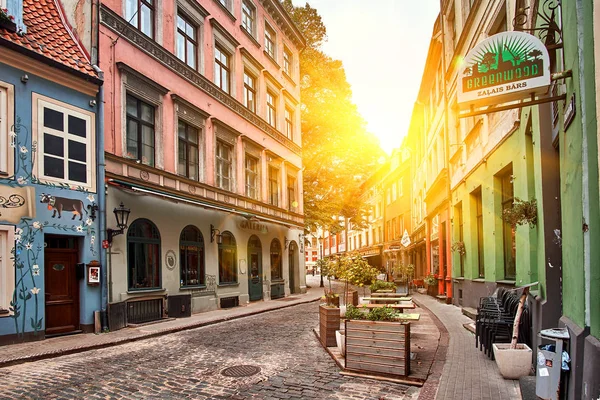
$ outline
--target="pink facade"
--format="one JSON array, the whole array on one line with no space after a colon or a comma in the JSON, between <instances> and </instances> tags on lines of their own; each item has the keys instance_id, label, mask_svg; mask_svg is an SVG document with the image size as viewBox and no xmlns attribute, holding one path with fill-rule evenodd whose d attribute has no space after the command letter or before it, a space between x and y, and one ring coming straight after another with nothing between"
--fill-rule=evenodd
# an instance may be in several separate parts
<instances>
[{"instance_id":1,"label":"pink facade","mask_svg":"<svg viewBox=\"0 0 600 400\"><path fill-rule=\"evenodd\" d=\"M120 255L112 258L109 301L151 301L173 295L192 295L192 311L196 312L305 291L303 236L302 168L300 118L299 53L304 44L302 36L277 0L105 0L100 11L99 67L104 71L106 178L108 185L107 210L123 202L132 209L130 219L153 229L152 244L144 238L116 237L113 246L122 249ZM184 245L180 241L191 232L197 232L196 243ZM198 295L214 292L216 300ZM187 246L195 252L192 256L182 250ZM223 247L220 237L229 237Z\"/></svg>"}]
</instances>

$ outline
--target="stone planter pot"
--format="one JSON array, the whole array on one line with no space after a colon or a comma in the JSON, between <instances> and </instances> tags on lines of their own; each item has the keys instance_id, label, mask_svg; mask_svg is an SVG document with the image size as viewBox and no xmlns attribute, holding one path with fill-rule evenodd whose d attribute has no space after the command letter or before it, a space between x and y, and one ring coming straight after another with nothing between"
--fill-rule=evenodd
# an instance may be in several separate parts
<instances>
[{"instance_id":1,"label":"stone planter pot","mask_svg":"<svg viewBox=\"0 0 600 400\"><path fill-rule=\"evenodd\" d=\"M501 374L506 379L518 379L523 376L528 376L532 366L532 350L525 344L518 343L516 349L510 349L510 343L500 343L498 344L493 344L493 348L495 359Z\"/></svg>"},{"instance_id":2,"label":"stone planter pot","mask_svg":"<svg viewBox=\"0 0 600 400\"><path fill-rule=\"evenodd\" d=\"M340 328L340 308L336 307L330 307L321 305L319 306L320 328L320 339L322 344L326 347L334 347L337 345L336 340L336 333Z\"/></svg>"},{"instance_id":3,"label":"stone planter pot","mask_svg":"<svg viewBox=\"0 0 600 400\"><path fill-rule=\"evenodd\" d=\"M437 284L435 285L427 285L427 295L434 297L438 295L438 286Z\"/></svg>"},{"instance_id":4,"label":"stone planter pot","mask_svg":"<svg viewBox=\"0 0 600 400\"><path fill-rule=\"evenodd\" d=\"M410 372L410 324L399 322L355 320L345 320L345 368L356 372L396 377L401 376L408 376Z\"/></svg>"}]
</instances>

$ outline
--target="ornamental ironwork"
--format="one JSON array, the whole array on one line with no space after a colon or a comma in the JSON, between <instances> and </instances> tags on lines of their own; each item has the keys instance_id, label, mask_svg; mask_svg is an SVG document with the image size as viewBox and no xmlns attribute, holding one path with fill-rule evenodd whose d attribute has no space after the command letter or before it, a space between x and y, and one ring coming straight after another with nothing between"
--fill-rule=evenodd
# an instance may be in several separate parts
<instances>
[{"instance_id":1,"label":"ornamental ironwork","mask_svg":"<svg viewBox=\"0 0 600 400\"><path fill-rule=\"evenodd\" d=\"M529 11L531 7L517 7L516 15L513 21L514 30L527 32L538 37L545 45L548 50L562 48L563 44L562 25L560 19L562 14L561 0L545 0L537 5L534 9L534 14ZM531 14L535 27L528 28L530 14Z\"/></svg>"}]
</instances>

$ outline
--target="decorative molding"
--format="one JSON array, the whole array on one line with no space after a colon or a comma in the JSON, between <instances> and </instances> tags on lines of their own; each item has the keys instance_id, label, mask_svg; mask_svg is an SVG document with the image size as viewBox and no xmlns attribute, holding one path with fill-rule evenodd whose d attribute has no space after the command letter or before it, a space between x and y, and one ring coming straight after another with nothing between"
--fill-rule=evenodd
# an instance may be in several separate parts
<instances>
[{"instance_id":1,"label":"decorative molding","mask_svg":"<svg viewBox=\"0 0 600 400\"><path fill-rule=\"evenodd\" d=\"M293 42L297 47L299 51L305 47L305 42L304 38L296 26L287 12L279 2L278 0L259 0L265 11L270 15L280 28Z\"/></svg>"},{"instance_id":2,"label":"decorative molding","mask_svg":"<svg viewBox=\"0 0 600 400\"><path fill-rule=\"evenodd\" d=\"M240 45L239 41L218 22L215 18L211 18L210 21L211 26L232 44L236 47L240 46Z\"/></svg>"},{"instance_id":3,"label":"decorative molding","mask_svg":"<svg viewBox=\"0 0 600 400\"><path fill-rule=\"evenodd\" d=\"M190 82L203 91L248 121L287 148L298 155L301 155L301 147L271 126L264 120L249 110L241 103L223 91L199 73L188 66L171 53L146 36L115 13L103 5L101 9L101 23L164 65L171 70Z\"/></svg>"}]
</instances>

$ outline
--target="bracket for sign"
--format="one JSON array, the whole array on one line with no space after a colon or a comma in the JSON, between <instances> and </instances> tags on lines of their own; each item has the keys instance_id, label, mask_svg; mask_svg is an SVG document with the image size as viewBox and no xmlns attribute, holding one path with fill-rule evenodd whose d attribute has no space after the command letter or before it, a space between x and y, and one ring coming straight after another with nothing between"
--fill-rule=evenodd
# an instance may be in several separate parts
<instances>
[{"instance_id":1,"label":"bracket for sign","mask_svg":"<svg viewBox=\"0 0 600 400\"><path fill-rule=\"evenodd\" d=\"M528 101L522 101L518 103L502 106L496 106L492 108L488 108L483 110L476 110L471 107L471 111L467 113L459 114L459 118L464 118L504 111L512 109L520 108L546 103L558 101L562 100L566 100L566 94L562 94L562 95L536 99L532 95L532 99Z\"/></svg>"}]
</instances>

